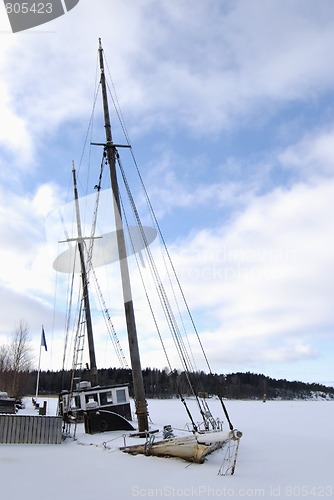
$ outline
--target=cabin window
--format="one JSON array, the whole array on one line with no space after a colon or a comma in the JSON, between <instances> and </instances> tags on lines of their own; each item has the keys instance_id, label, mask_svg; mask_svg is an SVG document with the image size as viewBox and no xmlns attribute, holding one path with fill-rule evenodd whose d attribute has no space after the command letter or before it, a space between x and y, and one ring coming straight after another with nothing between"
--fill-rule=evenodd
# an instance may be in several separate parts
<instances>
[{"instance_id":1,"label":"cabin window","mask_svg":"<svg viewBox=\"0 0 334 500\"><path fill-rule=\"evenodd\" d=\"M126 401L126 393L125 389L120 389L116 391L117 398L117 402L120 403L125 403Z\"/></svg>"},{"instance_id":2,"label":"cabin window","mask_svg":"<svg viewBox=\"0 0 334 500\"><path fill-rule=\"evenodd\" d=\"M85 396L86 403L88 403L90 401L94 401L98 402L98 398L97 393L93 394L90 394Z\"/></svg>"},{"instance_id":3,"label":"cabin window","mask_svg":"<svg viewBox=\"0 0 334 500\"><path fill-rule=\"evenodd\" d=\"M112 395L111 391L107 391L109 392L104 392L99 394L100 398L100 404L101 406L114 403L113 402L112 399Z\"/></svg>"}]
</instances>

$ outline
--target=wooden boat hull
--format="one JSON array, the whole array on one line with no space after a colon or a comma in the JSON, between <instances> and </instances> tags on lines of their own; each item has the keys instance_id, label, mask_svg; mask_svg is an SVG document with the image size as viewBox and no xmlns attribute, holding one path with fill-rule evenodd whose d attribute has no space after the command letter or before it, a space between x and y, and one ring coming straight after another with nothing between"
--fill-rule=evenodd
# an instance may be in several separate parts
<instances>
[{"instance_id":1,"label":"wooden boat hull","mask_svg":"<svg viewBox=\"0 0 334 500\"><path fill-rule=\"evenodd\" d=\"M144 454L148 456L167 457L173 457L180 458L187 461L202 464L207 456L216 450L221 448L231 439L235 440L240 439L242 433L234 430L226 433L218 432L211 432L189 436L169 439L151 443L149 441L143 444L121 447L122 451L133 455Z\"/></svg>"}]
</instances>

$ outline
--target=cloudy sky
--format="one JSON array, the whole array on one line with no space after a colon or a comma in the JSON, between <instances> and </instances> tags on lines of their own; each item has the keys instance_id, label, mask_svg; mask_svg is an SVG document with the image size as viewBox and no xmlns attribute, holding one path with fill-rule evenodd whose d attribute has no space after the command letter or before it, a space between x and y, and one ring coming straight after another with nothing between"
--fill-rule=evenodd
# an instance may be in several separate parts
<instances>
[{"instance_id":1,"label":"cloudy sky","mask_svg":"<svg viewBox=\"0 0 334 500\"><path fill-rule=\"evenodd\" d=\"M333 329L334 265L334 67L332 63L334 40L334 3L330 0L232 0L83 0L67 14L37 28L12 35L4 6L0 6L0 305L1 309L0 342L5 343L22 319L29 325L37 365L41 324L45 328L49 349L42 357L42 368L61 368L64 340L64 295L66 275L53 271L54 252L61 253L56 233L49 230L50 214L71 201L71 160L78 164L82 197L94 193L102 151L83 152L98 79L97 61L98 37L102 37L105 55L139 167L171 254L211 366L214 372L249 371L292 380L334 383L334 333ZM134 292L139 319L143 366L165 367L166 362L147 322L141 298ZM98 365L116 365L103 333L98 333ZM126 339L114 293L106 297L126 353ZM100 109L95 112L92 140L103 142L104 127L99 128ZM111 264L99 271L104 285L116 266ZM119 127L115 124L114 141L124 142ZM109 278L109 288L113 291L116 280Z\"/></svg>"}]
</instances>

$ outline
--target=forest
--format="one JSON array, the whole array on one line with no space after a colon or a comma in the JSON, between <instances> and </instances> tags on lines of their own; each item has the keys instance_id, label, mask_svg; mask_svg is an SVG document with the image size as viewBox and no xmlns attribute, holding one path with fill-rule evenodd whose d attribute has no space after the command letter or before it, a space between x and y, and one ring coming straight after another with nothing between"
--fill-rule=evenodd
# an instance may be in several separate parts
<instances>
[{"instance_id":1,"label":"forest","mask_svg":"<svg viewBox=\"0 0 334 500\"><path fill-rule=\"evenodd\" d=\"M226 374L207 373L200 371L189 373L176 370L170 371L166 369L147 368L142 371L146 398L170 398L180 396L187 396L204 394L208 396L216 395L229 399L307 399L317 397L322 397L328 399L334 399L334 387L315 383L310 384L298 381L277 380L261 374L255 374L250 372ZM7 392L9 396L19 399L24 396L36 394L37 371L33 367L28 325L22 320L12 334L11 343L0 346L0 392ZM72 371L48 371L40 371L38 394L43 395L57 395L63 390L70 390ZM100 386L129 383L129 393L133 396L131 369L118 368L98 369L98 382ZM90 372L88 368L81 371L79 379L90 381Z\"/></svg>"},{"instance_id":2,"label":"forest","mask_svg":"<svg viewBox=\"0 0 334 500\"><path fill-rule=\"evenodd\" d=\"M207 374L202 371L188 374L175 370L169 373L165 370L146 368L143 372L144 384L147 398L171 398L179 395L186 396L192 395L189 385L189 380L196 394L204 394L208 396L219 395L228 399L308 399L316 396L334 400L334 387L326 386L315 383L310 384L299 381L288 381L284 379L274 379L261 374L247 373L215 374ZM58 394L61 390L70 388L71 371L40 371L39 394L44 395ZM98 370L99 385L129 384L130 396L132 393L131 369L110 368ZM21 395L34 395L36 390L37 370L20 372L21 390ZM10 380L12 380L12 374L9 370L5 373L0 371L0 390L10 390ZM89 380L89 370L82 370L81 380Z\"/></svg>"}]
</instances>

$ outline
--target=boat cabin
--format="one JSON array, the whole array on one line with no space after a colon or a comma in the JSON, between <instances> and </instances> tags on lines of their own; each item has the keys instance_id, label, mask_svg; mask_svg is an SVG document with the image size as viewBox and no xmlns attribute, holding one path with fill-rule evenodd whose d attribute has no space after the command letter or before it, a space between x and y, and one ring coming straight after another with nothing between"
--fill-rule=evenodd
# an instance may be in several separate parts
<instances>
[{"instance_id":1,"label":"boat cabin","mask_svg":"<svg viewBox=\"0 0 334 500\"><path fill-rule=\"evenodd\" d=\"M84 413L90 410L103 410L116 413L122 416L128 420L132 420L129 395L128 384L104 386L99 386L91 387L91 383L87 381L81 381L77 386L76 390L70 394L69 391L62 391L59 397L59 412L65 421L72 421L75 417L77 421L83 421Z\"/></svg>"}]
</instances>

